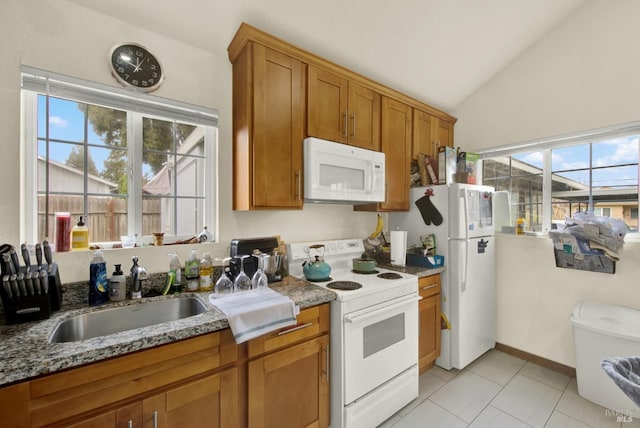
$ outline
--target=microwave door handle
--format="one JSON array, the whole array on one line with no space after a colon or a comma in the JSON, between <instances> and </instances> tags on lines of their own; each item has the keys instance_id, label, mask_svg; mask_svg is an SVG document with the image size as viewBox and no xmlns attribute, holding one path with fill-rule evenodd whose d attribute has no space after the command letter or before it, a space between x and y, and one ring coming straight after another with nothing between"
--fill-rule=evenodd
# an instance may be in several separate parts
<instances>
[{"instance_id":1,"label":"microwave door handle","mask_svg":"<svg viewBox=\"0 0 640 428\"><path fill-rule=\"evenodd\" d=\"M375 166L373 161L369 161L370 173L370 185L368 190L370 194L374 193L375 189Z\"/></svg>"}]
</instances>

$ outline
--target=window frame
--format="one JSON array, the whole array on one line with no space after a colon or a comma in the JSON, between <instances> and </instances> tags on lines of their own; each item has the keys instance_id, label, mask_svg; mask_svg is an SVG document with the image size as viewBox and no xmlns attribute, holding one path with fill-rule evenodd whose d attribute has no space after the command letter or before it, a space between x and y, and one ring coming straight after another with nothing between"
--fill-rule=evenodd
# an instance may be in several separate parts
<instances>
[{"instance_id":1,"label":"window frame","mask_svg":"<svg viewBox=\"0 0 640 428\"><path fill-rule=\"evenodd\" d=\"M151 243L153 236L142 236L142 187L143 153L142 134L144 118L190 124L203 127L204 192L202 222L214 236L213 242L218 242L218 143L217 110L187 104L77 79L23 66L22 70L23 84L21 92L21 115L23 123L21 135L22 170L21 191L21 241L38 242L38 191L37 187L38 161L38 114L38 96L42 95L65 99L75 102L102 106L127 111L127 168L128 172L127 227L129 235L137 234L140 243ZM164 242L173 242L194 236L166 234ZM91 242L108 249L115 242ZM127 109L127 100L131 100L131 109ZM111 95L114 102L109 103ZM58 88L52 91L51 86Z\"/></svg>"},{"instance_id":2,"label":"window frame","mask_svg":"<svg viewBox=\"0 0 640 428\"><path fill-rule=\"evenodd\" d=\"M605 141L625 137L636 136L640 139L640 122L632 122L599 129L529 141L521 143L477 150L483 160L500 157L511 157L518 154L529 152L541 152L543 156L542 175L543 179L542 198L542 221L540 234L547 234L551 228L552 218L552 149L575 146L582 144L595 144ZM638 144L638 199L637 203L640 208L640 140ZM629 232L626 236L635 241L640 239L640 224L638 232ZM589 207L593 208L591 183L589 191ZM589 170L593 169L593 165L589 165ZM513 177L510 172L509 179Z\"/></svg>"}]
</instances>

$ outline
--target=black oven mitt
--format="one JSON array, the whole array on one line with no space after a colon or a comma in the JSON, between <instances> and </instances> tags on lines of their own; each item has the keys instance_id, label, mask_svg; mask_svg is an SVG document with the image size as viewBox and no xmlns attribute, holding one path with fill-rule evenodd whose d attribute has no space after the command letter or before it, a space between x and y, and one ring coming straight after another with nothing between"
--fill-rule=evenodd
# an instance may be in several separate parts
<instances>
[{"instance_id":1,"label":"black oven mitt","mask_svg":"<svg viewBox=\"0 0 640 428\"><path fill-rule=\"evenodd\" d=\"M425 196L422 197L415 202L415 206L416 205L426 225L431 225L433 222L433 225L438 226L442 224L443 218L441 214L437 208L433 204L430 200L430 198L433 194L433 190L429 187L425 192Z\"/></svg>"}]
</instances>

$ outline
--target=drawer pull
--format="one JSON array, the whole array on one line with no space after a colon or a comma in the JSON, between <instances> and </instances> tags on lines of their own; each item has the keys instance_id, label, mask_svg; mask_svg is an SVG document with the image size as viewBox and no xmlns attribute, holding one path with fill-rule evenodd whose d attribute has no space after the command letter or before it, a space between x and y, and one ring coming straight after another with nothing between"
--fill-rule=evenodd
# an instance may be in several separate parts
<instances>
[{"instance_id":1,"label":"drawer pull","mask_svg":"<svg viewBox=\"0 0 640 428\"><path fill-rule=\"evenodd\" d=\"M278 336L280 336L300 330L308 327L313 325L313 323L311 322L309 323L304 324L282 331L281 330L278 334Z\"/></svg>"},{"instance_id":2,"label":"drawer pull","mask_svg":"<svg viewBox=\"0 0 640 428\"><path fill-rule=\"evenodd\" d=\"M435 288L439 285L437 284L433 284L433 285L422 287L421 290L426 290L430 289Z\"/></svg>"},{"instance_id":3,"label":"drawer pull","mask_svg":"<svg viewBox=\"0 0 640 428\"><path fill-rule=\"evenodd\" d=\"M153 412L153 428L158 428L158 412L157 410Z\"/></svg>"}]
</instances>

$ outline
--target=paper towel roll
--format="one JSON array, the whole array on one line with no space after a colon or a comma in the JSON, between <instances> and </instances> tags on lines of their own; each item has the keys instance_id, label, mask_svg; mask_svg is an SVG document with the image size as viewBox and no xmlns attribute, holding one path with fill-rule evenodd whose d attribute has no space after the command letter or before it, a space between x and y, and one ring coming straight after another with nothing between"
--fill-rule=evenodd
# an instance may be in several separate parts
<instances>
[{"instance_id":1,"label":"paper towel roll","mask_svg":"<svg viewBox=\"0 0 640 428\"><path fill-rule=\"evenodd\" d=\"M390 231L390 260L391 264L399 266L405 266L406 260L407 231Z\"/></svg>"}]
</instances>

